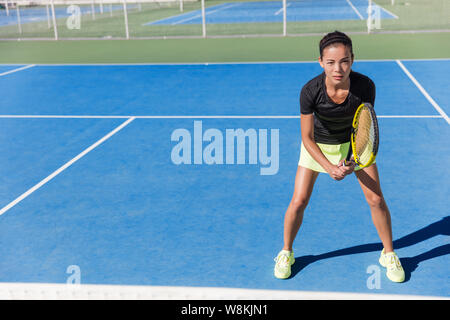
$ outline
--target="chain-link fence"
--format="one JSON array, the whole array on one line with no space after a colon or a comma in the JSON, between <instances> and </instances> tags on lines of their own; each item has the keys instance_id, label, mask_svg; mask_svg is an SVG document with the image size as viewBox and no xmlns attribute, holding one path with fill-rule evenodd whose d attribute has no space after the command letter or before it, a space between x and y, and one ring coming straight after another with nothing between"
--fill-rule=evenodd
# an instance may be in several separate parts
<instances>
[{"instance_id":1,"label":"chain-link fence","mask_svg":"<svg viewBox=\"0 0 450 320\"><path fill-rule=\"evenodd\" d=\"M334 30L346 32L411 32L450 31L450 0L322 0L283 0L279 1L261 0L238 1L234 0L58 0L23 1L0 0L0 39L118 39L182 37L281 36L324 33Z\"/></svg>"}]
</instances>

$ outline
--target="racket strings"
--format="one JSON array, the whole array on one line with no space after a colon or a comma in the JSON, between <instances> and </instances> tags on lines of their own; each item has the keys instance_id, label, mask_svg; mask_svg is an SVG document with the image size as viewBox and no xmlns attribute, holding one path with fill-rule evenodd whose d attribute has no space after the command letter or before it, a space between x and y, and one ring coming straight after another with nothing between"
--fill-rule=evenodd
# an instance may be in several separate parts
<instances>
[{"instance_id":1,"label":"racket strings","mask_svg":"<svg viewBox=\"0 0 450 320\"><path fill-rule=\"evenodd\" d=\"M366 164L370 159L374 148L375 134L375 130L372 119L372 115L370 111L366 108L362 108L360 112L358 120L358 124L355 130L355 146L356 156L358 160L361 164Z\"/></svg>"}]
</instances>

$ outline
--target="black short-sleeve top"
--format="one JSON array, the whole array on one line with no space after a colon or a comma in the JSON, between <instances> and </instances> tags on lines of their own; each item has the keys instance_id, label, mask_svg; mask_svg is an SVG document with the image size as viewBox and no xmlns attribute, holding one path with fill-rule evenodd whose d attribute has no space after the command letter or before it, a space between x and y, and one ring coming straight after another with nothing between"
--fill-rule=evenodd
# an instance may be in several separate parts
<instances>
[{"instance_id":1,"label":"black short-sleeve top","mask_svg":"<svg viewBox=\"0 0 450 320\"><path fill-rule=\"evenodd\" d=\"M325 72L312 79L303 86L300 95L300 108L301 114L314 114L314 138L316 143L333 144L339 144L347 142L350 140L351 127L354 114L359 105L363 102L368 102L374 105L375 97L375 84L370 78L357 72L351 71L350 76L350 87L348 95L344 102L340 104L333 102L326 92L325 79Z\"/></svg>"}]
</instances>

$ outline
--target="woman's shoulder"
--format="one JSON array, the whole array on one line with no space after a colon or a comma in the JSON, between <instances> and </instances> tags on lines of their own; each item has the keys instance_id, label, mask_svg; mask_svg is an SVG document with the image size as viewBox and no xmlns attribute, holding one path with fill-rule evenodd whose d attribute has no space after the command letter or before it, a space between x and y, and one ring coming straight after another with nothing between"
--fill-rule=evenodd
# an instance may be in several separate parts
<instances>
[{"instance_id":1,"label":"woman's shoulder","mask_svg":"<svg viewBox=\"0 0 450 320\"><path fill-rule=\"evenodd\" d=\"M307 90L312 93L317 92L321 87L322 86L324 73L321 73L307 82L302 88L302 91Z\"/></svg>"},{"instance_id":2,"label":"woman's shoulder","mask_svg":"<svg viewBox=\"0 0 450 320\"><path fill-rule=\"evenodd\" d=\"M357 83L364 84L370 86L375 86L375 85L372 79L366 75L363 74L352 70L350 74L350 78L352 82L353 83Z\"/></svg>"}]
</instances>

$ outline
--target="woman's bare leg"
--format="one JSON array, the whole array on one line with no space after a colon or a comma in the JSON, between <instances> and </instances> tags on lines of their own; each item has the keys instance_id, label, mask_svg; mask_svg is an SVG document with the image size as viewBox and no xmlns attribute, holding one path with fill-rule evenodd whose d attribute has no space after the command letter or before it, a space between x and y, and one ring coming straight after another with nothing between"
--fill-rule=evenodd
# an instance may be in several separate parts
<instances>
[{"instance_id":1,"label":"woman's bare leg","mask_svg":"<svg viewBox=\"0 0 450 320\"><path fill-rule=\"evenodd\" d=\"M356 175L371 211L372 219L377 231L386 253L393 251L392 230L390 213L381 190L378 172L376 164L371 165L371 166L355 172Z\"/></svg>"},{"instance_id":2,"label":"woman's bare leg","mask_svg":"<svg viewBox=\"0 0 450 320\"><path fill-rule=\"evenodd\" d=\"M295 180L295 184L293 196L285 214L284 225L284 248L282 249L292 251L292 246L295 238L302 223L304 211L307 205L313 190L314 184L319 174L320 173L300 166L298 166Z\"/></svg>"}]
</instances>

